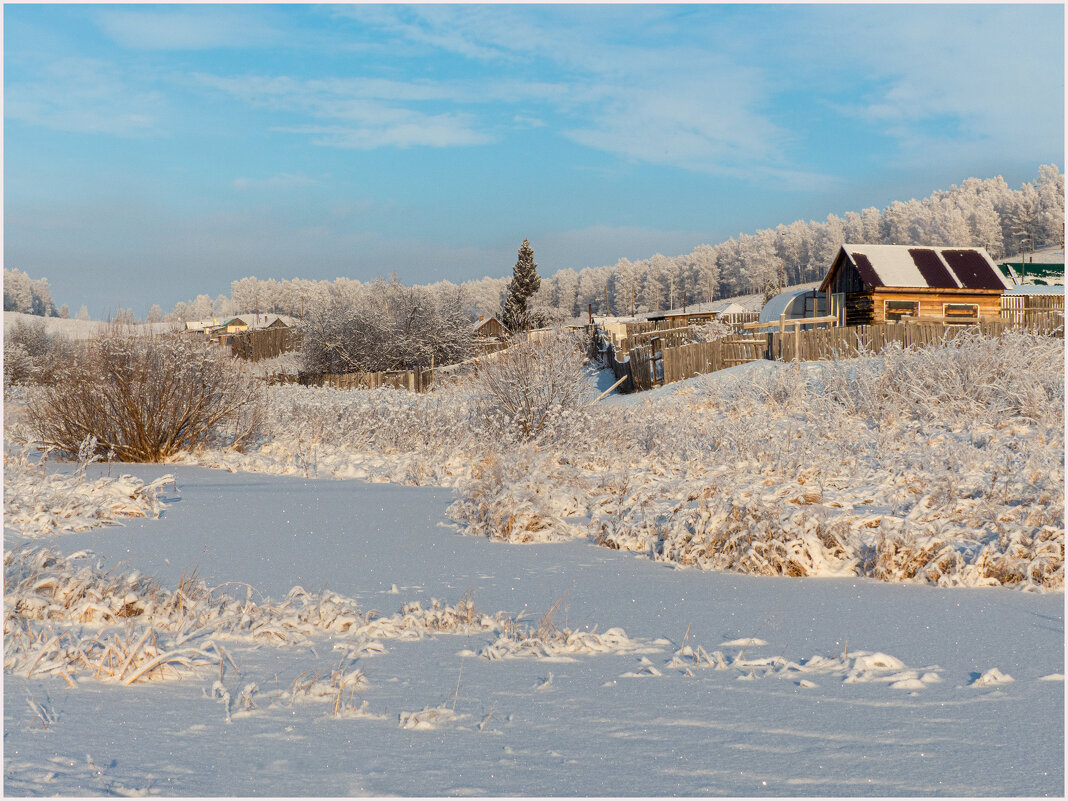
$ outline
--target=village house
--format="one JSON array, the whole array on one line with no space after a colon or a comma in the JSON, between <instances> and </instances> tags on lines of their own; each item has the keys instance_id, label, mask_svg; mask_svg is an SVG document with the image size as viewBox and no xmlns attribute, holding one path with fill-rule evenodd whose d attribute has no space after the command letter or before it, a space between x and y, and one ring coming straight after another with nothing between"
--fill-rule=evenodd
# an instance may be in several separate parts
<instances>
[{"instance_id":1,"label":"village house","mask_svg":"<svg viewBox=\"0 0 1068 801\"><path fill-rule=\"evenodd\" d=\"M674 327L683 327L689 325L702 325L710 322L715 319L720 319L730 322L748 321L755 315L754 311L732 299L726 299L706 303L692 304L681 310L675 309L663 312L648 314L647 319L651 322L666 321L672 323Z\"/></svg>"},{"instance_id":2,"label":"village house","mask_svg":"<svg viewBox=\"0 0 1068 801\"><path fill-rule=\"evenodd\" d=\"M481 340L502 340L511 336L511 331L494 316L487 319L480 317L478 322L473 325L475 338Z\"/></svg>"},{"instance_id":3,"label":"village house","mask_svg":"<svg viewBox=\"0 0 1068 801\"><path fill-rule=\"evenodd\" d=\"M1001 319L1001 294L1013 286L1003 276L985 249L968 247L935 247L857 244L844 244L818 290L831 296L831 306L839 315L839 323L850 326L894 322L907 318L953 323L969 323L984 319Z\"/></svg>"}]
</instances>

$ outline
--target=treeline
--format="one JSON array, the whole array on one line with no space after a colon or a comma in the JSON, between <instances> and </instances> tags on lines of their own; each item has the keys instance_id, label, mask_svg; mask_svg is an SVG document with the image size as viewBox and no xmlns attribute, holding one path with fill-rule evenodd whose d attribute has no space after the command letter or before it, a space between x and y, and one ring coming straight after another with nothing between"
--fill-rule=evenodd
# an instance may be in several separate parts
<instances>
[{"instance_id":1,"label":"treeline","mask_svg":"<svg viewBox=\"0 0 1068 801\"><path fill-rule=\"evenodd\" d=\"M820 280L842 243L984 246L994 258L1064 244L1064 176L1056 165L1042 165L1035 180L1012 190L1003 178L971 179L921 200L897 201L882 209L872 207L819 221L799 221L742 235L714 245L700 244L689 253L672 257L659 254L637 261L621 258L615 265L563 270L542 279L539 292L530 300L533 313L553 323L582 316L591 305L596 313L626 314L666 309L750 293L774 294L781 286ZM232 283L230 297L201 295L192 301L179 303L163 320L204 319L245 311L286 314L302 318L328 301L332 292L355 294L364 283L342 277L334 281L256 279L248 276ZM469 314L474 317L501 314L510 278L505 276L458 283L443 281L421 286L426 297L453 298L460 289ZM150 315L159 320L158 306Z\"/></svg>"},{"instance_id":2,"label":"treeline","mask_svg":"<svg viewBox=\"0 0 1068 801\"><path fill-rule=\"evenodd\" d=\"M4 296L4 311L20 312L33 315L68 318L70 316L68 307L64 305L58 308L53 300L47 278L31 279L29 275L17 269L3 268Z\"/></svg>"}]
</instances>

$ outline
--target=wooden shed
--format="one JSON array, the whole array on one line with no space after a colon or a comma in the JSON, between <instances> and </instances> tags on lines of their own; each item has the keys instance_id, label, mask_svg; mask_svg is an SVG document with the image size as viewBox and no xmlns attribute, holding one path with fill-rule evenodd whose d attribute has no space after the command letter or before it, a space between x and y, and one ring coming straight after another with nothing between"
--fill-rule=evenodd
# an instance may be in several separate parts
<instances>
[{"instance_id":1,"label":"wooden shed","mask_svg":"<svg viewBox=\"0 0 1068 801\"><path fill-rule=\"evenodd\" d=\"M904 318L917 318L964 324L982 319L999 319L1001 312L1000 295L1011 287L984 248L845 244L840 249L818 291L832 295L832 308L839 310L840 323L852 326L900 321Z\"/></svg>"},{"instance_id":2,"label":"wooden shed","mask_svg":"<svg viewBox=\"0 0 1068 801\"><path fill-rule=\"evenodd\" d=\"M495 317L488 318L488 320L480 317L479 321L473 325L475 338L480 339L503 339L511 336L511 331Z\"/></svg>"}]
</instances>

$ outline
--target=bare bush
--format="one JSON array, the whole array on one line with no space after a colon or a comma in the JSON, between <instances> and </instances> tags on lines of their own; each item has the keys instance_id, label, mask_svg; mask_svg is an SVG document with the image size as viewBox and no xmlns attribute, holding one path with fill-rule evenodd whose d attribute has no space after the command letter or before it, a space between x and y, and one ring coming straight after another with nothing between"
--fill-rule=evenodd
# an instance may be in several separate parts
<instances>
[{"instance_id":1,"label":"bare bush","mask_svg":"<svg viewBox=\"0 0 1068 801\"><path fill-rule=\"evenodd\" d=\"M117 327L75 349L58 369L55 383L30 394L26 402L34 433L44 445L75 455L88 436L96 439L96 453L109 454L121 461L160 462L180 452L208 444L241 446L258 431L265 391L244 366L210 342L178 336L135 336Z\"/></svg>"},{"instance_id":2,"label":"bare bush","mask_svg":"<svg viewBox=\"0 0 1068 801\"><path fill-rule=\"evenodd\" d=\"M538 341L528 340L486 358L479 364L476 385L485 419L501 434L514 436L521 440L530 440L565 422L567 417L576 414L587 405L592 395L592 382L585 370L585 357L582 343L576 336L557 334Z\"/></svg>"}]
</instances>

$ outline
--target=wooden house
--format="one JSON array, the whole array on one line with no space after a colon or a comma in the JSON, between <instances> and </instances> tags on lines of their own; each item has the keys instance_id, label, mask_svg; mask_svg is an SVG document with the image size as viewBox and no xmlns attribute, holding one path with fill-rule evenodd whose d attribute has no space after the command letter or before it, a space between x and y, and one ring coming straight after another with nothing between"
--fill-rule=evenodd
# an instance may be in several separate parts
<instances>
[{"instance_id":1,"label":"wooden house","mask_svg":"<svg viewBox=\"0 0 1068 801\"><path fill-rule=\"evenodd\" d=\"M901 321L904 317L959 323L1001 318L1001 294L1011 287L984 248L845 244L840 249L818 291L830 294L831 306L839 315L839 323L851 326Z\"/></svg>"},{"instance_id":2,"label":"wooden house","mask_svg":"<svg viewBox=\"0 0 1068 801\"><path fill-rule=\"evenodd\" d=\"M502 340L511 336L511 331L495 317L492 317L487 320L481 317L474 325L474 336L476 339L489 340Z\"/></svg>"}]
</instances>

